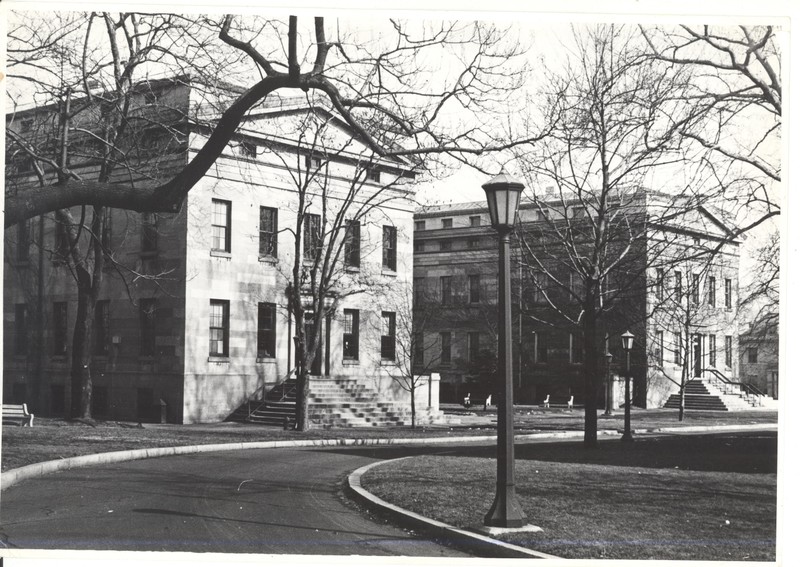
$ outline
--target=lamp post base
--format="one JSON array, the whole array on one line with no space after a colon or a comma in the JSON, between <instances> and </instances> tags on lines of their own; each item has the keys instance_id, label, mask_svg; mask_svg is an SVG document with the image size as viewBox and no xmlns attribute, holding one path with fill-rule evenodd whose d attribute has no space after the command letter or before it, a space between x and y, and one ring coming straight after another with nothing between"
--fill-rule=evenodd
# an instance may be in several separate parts
<instances>
[{"instance_id":1,"label":"lamp post base","mask_svg":"<svg viewBox=\"0 0 800 567\"><path fill-rule=\"evenodd\" d=\"M631 433L629 432L625 432L621 438L622 443L632 443L633 441L633 437Z\"/></svg>"},{"instance_id":2,"label":"lamp post base","mask_svg":"<svg viewBox=\"0 0 800 567\"><path fill-rule=\"evenodd\" d=\"M489 511L484 518L484 525L493 527L514 528L524 527L527 523L527 518L520 504L517 499L513 488L506 488L505 490L499 489L496 494L495 499Z\"/></svg>"}]
</instances>

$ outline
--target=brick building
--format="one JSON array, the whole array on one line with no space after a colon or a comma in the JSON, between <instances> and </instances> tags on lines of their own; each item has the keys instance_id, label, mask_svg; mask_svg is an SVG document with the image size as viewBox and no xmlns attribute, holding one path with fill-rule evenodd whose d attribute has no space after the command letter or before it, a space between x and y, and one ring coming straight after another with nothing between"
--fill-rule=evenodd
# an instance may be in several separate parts
<instances>
[{"instance_id":1,"label":"brick building","mask_svg":"<svg viewBox=\"0 0 800 567\"><path fill-rule=\"evenodd\" d=\"M411 294L413 194L403 183L414 176L408 162L378 158L366 150L328 108L272 97L254 110L212 169L191 191L179 210L168 215L108 210L96 235L83 232L79 245L101 242L107 257L97 298L92 341L93 415L134 421L151 418L154 407L165 401L169 421L181 423L221 421L258 390L283 381L295 367L294 322L288 309L286 292L291 276L296 244L306 260L319 249L322 235L339 229L347 240L335 289L392 289L395 295ZM4 284L4 400L27 402L38 415L63 415L70 407L70 360L77 299L65 231L51 213L6 230ZM164 180L194 157L204 142L216 114L207 89L187 78L150 82L136 87L131 116L139 120L137 129L118 147L128 160L114 171L114 180ZM385 362L395 354L391 307L366 291L355 294L343 291L326 321L313 375L361 380L389 400L401 395L390 379L395 367ZM99 141L97 105L88 105L74 117L69 166L83 176L96 175L103 147ZM58 105L18 112L7 120L8 128L42 145L58 133ZM7 189L36 182L32 162L24 153L8 154ZM331 219L348 203L354 211L345 227L334 228ZM306 213L298 224L298 185L306 189ZM379 190L379 206L364 205ZM82 211L76 207L72 218L81 219ZM45 169L51 182L55 174Z\"/></svg>"},{"instance_id":2,"label":"brick building","mask_svg":"<svg viewBox=\"0 0 800 567\"><path fill-rule=\"evenodd\" d=\"M685 369L688 379L717 371L729 377L738 376L738 325L735 314L738 290L738 243L720 215L707 206L694 205L654 192L637 191L610 200L627 219L619 225L632 227L625 238L609 238L609 258L623 257L601 283L599 301L614 301L599 322L599 351L612 353L611 374L624 376L625 356L618 337L628 329L636 336L631 358L634 404L657 408L675 391ZM440 314L421 331L434 347L419 355L419 361L437 358L433 368L442 375L442 400L458 403L468 391L474 397L488 388L477 378L487 350L496 350L497 240L484 202L425 207L415 213L414 252L414 280L416 309L438 309ZM512 254L513 371L516 403L540 403L547 395L563 404L572 395L578 404L584 399L582 334L580 326L581 306L576 300L582 284L565 249L561 229L569 222L574 232L591 222L592 211L576 200L559 199L552 193L535 202L522 202ZM521 234L542 265L536 265L519 242ZM603 392L597 392L602 407Z\"/></svg>"}]
</instances>

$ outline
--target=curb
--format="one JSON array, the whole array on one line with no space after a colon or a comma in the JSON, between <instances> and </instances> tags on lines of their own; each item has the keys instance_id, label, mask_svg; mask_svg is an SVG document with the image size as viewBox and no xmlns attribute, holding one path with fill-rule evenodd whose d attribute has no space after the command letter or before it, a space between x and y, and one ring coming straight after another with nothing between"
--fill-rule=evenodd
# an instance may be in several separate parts
<instances>
[{"instance_id":1,"label":"curb","mask_svg":"<svg viewBox=\"0 0 800 567\"><path fill-rule=\"evenodd\" d=\"M458 528L442 522L425 517L387 502L381 499L364 489L361 484L361 477L369 470L376 466L389 464L411 457L404 457L385 461L381 461L367 465L358 469L349 475L345 486L350 494L357 500L371 508L378 508L382 514L389 516L407 526L412 526L422 530L455 547L485 555L488 548L493 551L492 557L517 558L562 559L556 556L547 554L504 542L481 534Z\"/></svg>"},{"instance_id":2,"label":"curb","mask_svg":"<svg viewBox=\"0 0 800 567\"><path fill-rule=\"evenodd\" d=\"M478 436L419 438L407 439L386 438L364 439L329 439L230 443L127 450L87 455L37 463L13 469L0 473L0 492L24 480L55 472L90 466L151 458L212 452L254 449L350 446L420 445L491 441L496 441L496 435ZM634 433L659 433L736 430L749 429L777 429L777 424L751 424L730 426L691 426L633 430ZM583 436L583 431L561 431L516 435L515 439L519 441L542 439L574 438ZM597 437L620 435L618 430L598 430Z\"/></svg>"}]
</instances>

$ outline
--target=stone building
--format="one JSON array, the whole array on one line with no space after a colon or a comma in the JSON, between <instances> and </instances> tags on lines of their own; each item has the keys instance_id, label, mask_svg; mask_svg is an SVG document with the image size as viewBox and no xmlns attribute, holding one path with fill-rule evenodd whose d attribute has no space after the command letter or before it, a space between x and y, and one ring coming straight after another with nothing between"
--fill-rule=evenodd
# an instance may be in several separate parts
<instances>
[{"instance_id":1,"label":"stone building","mask_svg":"<svg viewBox=\"0 0 800 567\"><path fill-rule=\"evenodd\" d=\"M625 217L626 236L608 238L607 258L616 263L600 285L599 302L609 304L598 323L598 352L612 354L610 370L602 356L601 371L619 378L627 371L619 336L628 329L636 336L631 358L634 404L645 407L659 407L678 387L683 372L685 380L718 372L728 377L738 376L738 326L734 309L737 303L739 258L738 243L722 217L709 206L691 205L687 200L639 190L610 199L610 206ZM515 238L512 242L513 370L516 403L540 403L546 397L563 404L573 395L576 404L584 401L582 336L579 322L583 314L578 298L583 284L572 264L582 244L569 253L561 230L568 225L573 234L591 225L594 213L586 203L549 194L538 200L521 203ZM438 315L419 332L428 336L430 347L417 360L437 359L431 367L442 375L442 400L459 403L467 393L482 396L496 387L481 382L479 369L496 348L497 240L484 202L425 207L414 215L414 285L417 310L438 310ZM604 392L596 392L602 408Z\"/></svg>"},{"instance_id":2,"label":"stone building","mask_svg":"<svg viewBox=\"0 0 800 567\"><path fill-rule=\"evenodd\" d=\"M779 395L779 339L777 317L773 316L763 316L751 323L744 333L740 334L739 341L741 357L740 364L742 381L755 387L765 394L777 400Z\"/></svg>"},{"instance_id":3,"label":"stone building","mask_svg":"<svg viewBox=\"0 0 800 567\"><path fill-rule=\"evenodd\" d=\"M274 96L253 110L220 158L173 214L107 210L93 233L85 225L77 243L81 250L100 242L106 265L94 276L99 279L92 340L93 415L124 420L149 420L155 407L165 404L169 422L186 423L223 420L255 393L285 380L295 367L295 326L287 306L287 292L296 253L304 254L299 266L309 272L324 247L342 243L326 306L328 310L312 375L359 382L389 401L404 395L393 383L395 333L392 304L380 295L390 288L397 297L411 294L413 193L405 182L414 177L411 165L402 159L381 159L369 152L328 107ZM63 222L48 213L6 230L4 285L4 399L27 402L38 415L63 415L71 408L70 366L77 309L75 266ZM113 180L165 180L197 154L218 114L213 97L231 97L229 90L220 95L186 77L145 83L135 87L130 121L138 126L116 147L126 160L114 169ZM103 149L96 105L89 104L71 120L70 167L82 176L97 175ZM44 146L59 133L59 106L55 104L19 112L7 118L8 128ZM8 153L7 189L37 182L32 161L24 152ZM72 209L72 219L91 218L91 212ZM300 190L305 197L302 214L298 216ZM45 176L52 182L56 175L45 167Z\"/></svg>"}]
</instances>

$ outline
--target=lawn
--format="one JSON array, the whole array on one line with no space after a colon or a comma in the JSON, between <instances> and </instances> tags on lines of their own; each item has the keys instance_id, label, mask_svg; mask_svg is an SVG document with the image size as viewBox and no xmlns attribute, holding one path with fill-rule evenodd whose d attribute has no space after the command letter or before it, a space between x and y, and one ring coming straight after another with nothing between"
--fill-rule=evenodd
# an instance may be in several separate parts
<instances>
[{"instance_id":1,"label":"lawn","mask_svg":"<svg viewBox=\"0 0 800 567\"><path fill-rule=\"evenodd\" d=\"M602 443L598 450L586 450L578 443L518 445L515 488L530 522L543 528L543 532L502 536L506 541L566 558L713 560L751 560L770 561L775 559L777 437L775 433L738 435L686 436L638 438L631 447L614 441ZM460 527L479 527L494 498L496 471L494 458L488 452L486 457L464 456L422 456L371 469L362 480L365 488L380 497L399 506Z\"/></svg>"}]
</instances>

